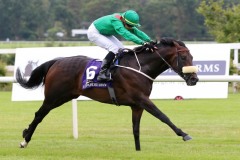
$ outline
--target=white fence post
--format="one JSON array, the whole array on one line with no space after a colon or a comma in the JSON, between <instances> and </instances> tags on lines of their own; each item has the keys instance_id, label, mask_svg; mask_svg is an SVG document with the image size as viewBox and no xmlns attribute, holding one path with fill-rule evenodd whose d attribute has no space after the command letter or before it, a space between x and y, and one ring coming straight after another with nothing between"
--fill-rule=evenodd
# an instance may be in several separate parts
<instances>
[{"instance_id":1,"label":"white fence post","mask_svg":"<svg viewBox=\"0 0 240 160\"><path fill-rule=\"evenodd\" d=\"M238 53L238 49L234 49L234 56L233 63L236 68L238 65L238 56L239 58Z\"/></svg>"},{"instance_id":2,"label":"white fence post","mask_svg":"<svg viewBox=\"0 0 240 160\"><path fill-rule=\"evenodd\" d=\"M77 106L77 99L73 99L72 102L72 110L73 118L72 116L73 120L73 137L76 139L78 139L78 121Z\"/></svg>"},{"instance_id":3,"label":"white fence post","mask_svg":"<svg viewBox=\"0 0 240 160\"><path fill-rule=\"evenodd\" d=\"M238 61L239 57L238 52L238 48L234 48L234 56L233 63L234 67L236 67L237 68L237 72L238 72L238 66L239 62ZM232 85L233 89L233 93L237 93L238 92L237 88L238 84L238 82L233 82ZM235 74L235 76L239 74L235 73L234 76Z\"/></svg>"}]
</instances>

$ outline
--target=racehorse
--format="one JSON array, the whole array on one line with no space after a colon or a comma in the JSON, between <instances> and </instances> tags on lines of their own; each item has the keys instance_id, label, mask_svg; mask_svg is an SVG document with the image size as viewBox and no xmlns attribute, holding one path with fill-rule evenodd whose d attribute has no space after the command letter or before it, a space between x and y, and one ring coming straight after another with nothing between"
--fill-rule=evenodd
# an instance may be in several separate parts
<instances>
[{"instance_id":1,"label":"racehorse","mask_svg":"<svg viewBox=\"0 0 240 160\"><path fill-rule=\"evenodd\" d=\"M169 68L176 72L179 76L183 78L188 86L196 85L198 78L196 73L196 69L193 65L193 58L189 50L183 42L168 38L162 38L157 44L157 42L150 44L155 48L152 50L145 46L139 46L119 56L118 60L118 64L115 64L115 67L111 67L112 85L118 105L130 106L132 111L132 126L135 143L135 148L137 151L141 150L140 143L140 122L143 111L145 110L158 119L165 123L179 136L185 141L192 139L189 135L173 124L169 118L155 106L153 102L149 98L151 92L154 79ZM23 148L27 147L35 130L38 125L51 110L60 106L65 103L82 95L103 103L114 104L110 96L107 88L97 88L83 89L82 85L82 81L86 66L93 59L85 56L74 56L72 57L58 58L46 62L35 68L28 79L23 76L19 68L16 70L16 80L21 86L27 89L33 89L43 84L45 88L44 95L45 97L42 105L36 113L34 118L27 129L24 129L23 134L24 141L20 142L20 147Z\"/></svg>"}]
</instances>

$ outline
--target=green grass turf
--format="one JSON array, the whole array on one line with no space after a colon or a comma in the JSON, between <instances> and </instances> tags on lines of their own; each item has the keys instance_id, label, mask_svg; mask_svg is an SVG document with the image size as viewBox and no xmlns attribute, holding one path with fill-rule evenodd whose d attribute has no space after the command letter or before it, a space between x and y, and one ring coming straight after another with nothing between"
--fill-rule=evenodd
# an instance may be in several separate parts
<instances>
[{"instance_id":1,"label":"green grass turf","mask_svg":"<svg viewBox=\"0 0 240 160\"><path fill-rule=\"evenodd\" d=\"M4 49L9 48L24 48L41 47L54 47L71 46L77 46L86 45L90 45L90 42L70 41L38 41L19 41L3 42L4 41L0 42L0 48Z\"/></svg>"},{"instance_id":2,"label":"green grass turf","mask_svg":"<svg viewBox=\"0 0 240 160\"><path fill-rule=\"evenodd\" d=\"M240 94L229 94L229 99L198 99L178 101L170 100L154 100L154 103L180 128L193 137L193 140L186 142L182 141L181 137L176 136L170 128L166 125L146 112L144 112L141 123L141 151L136 153L132 132L131 115L131 111L129 107L121 106L119 107L100 103L93 101L78 101L78 117L79 139L74 139L72 135L72 111L70 102L50 112L39 126L33 136L31 141L26 149L21 149L17 147L22 140L22 130L28 126L42 102L11 102L11 92L0 92L0 160L48 160L67 159L71 160L84 159L89 160L122 159L151 160L155 159L178 160L239 160L240 152Z\"/></svg>"}]
</instances>

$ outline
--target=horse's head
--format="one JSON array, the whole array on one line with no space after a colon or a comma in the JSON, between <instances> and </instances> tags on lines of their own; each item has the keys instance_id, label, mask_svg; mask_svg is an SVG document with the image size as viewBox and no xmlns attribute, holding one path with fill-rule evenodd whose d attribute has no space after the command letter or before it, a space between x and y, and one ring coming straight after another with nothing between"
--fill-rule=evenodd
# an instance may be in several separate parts
<instances>
[{"instance_id":1,"label":"horse's head","mask_svg":"<svg viewBox=\"0 0 240 160\"><path fill-rule=\"evenodd\" d=\"M197 73L197 67L193 66L193 58L189 50L182 41L171 40L172 44L168 51L168 54L164 53L166 57L161 56L161 55L160 51L159 53L162 59L168 66L170 68L178 74L186 81L187 85L191 86L196 85L196 84L198 81L199 80L196 73ZM161 43L165 43L163 42L161 41Z\"/></svg>"}]
</instances>

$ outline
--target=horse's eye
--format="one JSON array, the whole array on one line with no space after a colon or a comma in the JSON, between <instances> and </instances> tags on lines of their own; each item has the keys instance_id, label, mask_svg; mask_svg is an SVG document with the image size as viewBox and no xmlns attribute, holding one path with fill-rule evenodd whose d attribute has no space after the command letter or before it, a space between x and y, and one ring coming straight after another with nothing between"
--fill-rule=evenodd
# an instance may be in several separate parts
<instances>
[{"instance_id":1,"label":"horse's eye","mask_svg":"<svg viewBox=\"0 0 240 160\"><path fill-rule=\"evenodd\" d=\"M182 61L183 60L186 60L187 58L187 56L181 56Z\"/></svg>"}]
</instances>

